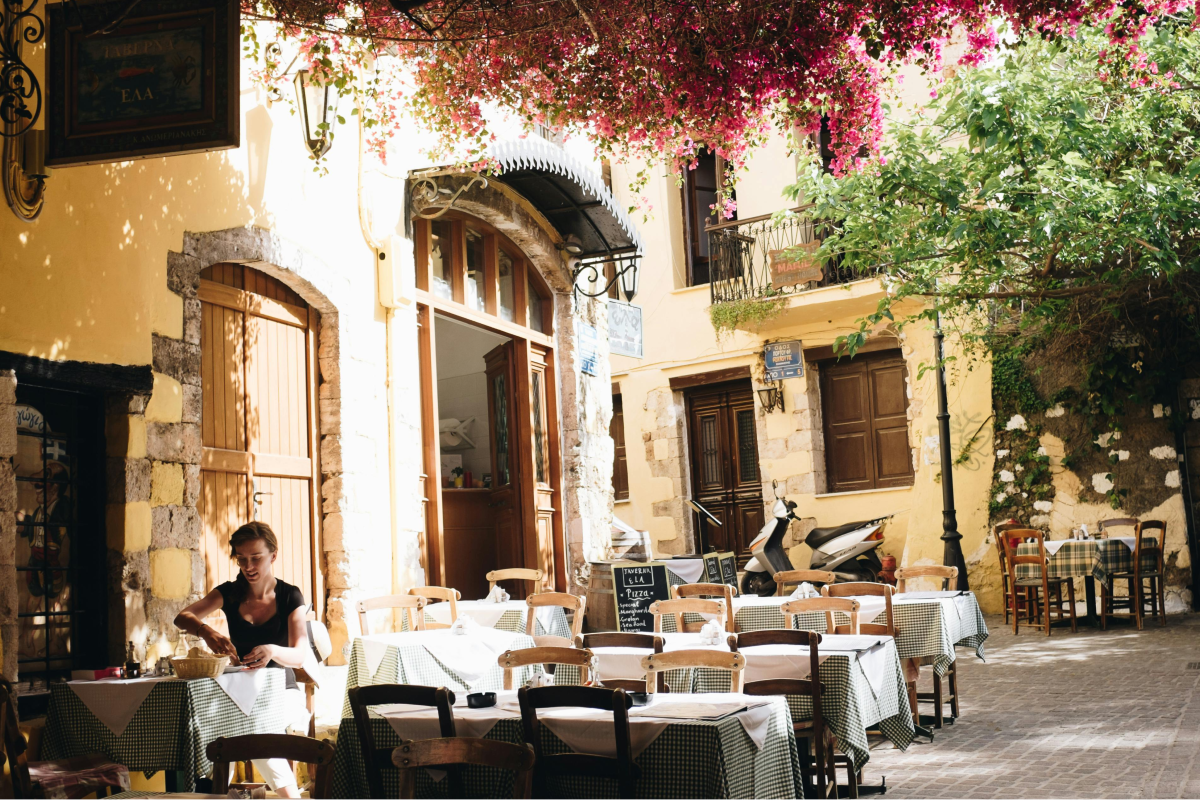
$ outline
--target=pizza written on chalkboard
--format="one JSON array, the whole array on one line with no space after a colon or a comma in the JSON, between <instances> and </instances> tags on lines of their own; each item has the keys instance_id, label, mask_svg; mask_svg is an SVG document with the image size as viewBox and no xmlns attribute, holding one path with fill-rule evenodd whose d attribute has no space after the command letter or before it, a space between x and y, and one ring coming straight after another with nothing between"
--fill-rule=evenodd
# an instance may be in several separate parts
<instances>
[{"instance_id":1,"label":"pizza written on chalkboard","mask_svg":"<svg viewBox=\"0 0 1200 800\"><path fill-rule=\"evenodd\" d=\"M658 562L642 563L632 563L625 564L612 564L617 627L621 632L651 632L653 628L653 616L648 608L656 601L670 599L670 590L666 565Z\"/></svg>"},{"instance_id":2,"label":"pizza written on chalkboard","mask_svg":"<svg viewBox=\"0 0 1200 800\"><path fill-rule=\"evenodd\" d=\"M732 552L719 554L719 565L721 576L720 581L733 587L733 592L735 596L739 594L736 564L736 555Z\"/></svg>"}]
</instances>

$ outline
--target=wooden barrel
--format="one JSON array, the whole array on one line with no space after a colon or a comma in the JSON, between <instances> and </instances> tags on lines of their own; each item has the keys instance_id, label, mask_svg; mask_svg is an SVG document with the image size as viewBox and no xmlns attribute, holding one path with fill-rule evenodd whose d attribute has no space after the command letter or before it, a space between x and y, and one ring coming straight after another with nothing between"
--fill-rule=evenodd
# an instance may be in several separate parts
<instances>
[{"instance_id":1,"label":"wooden barrel","mask_svg":"<svg viewBox=\"0 0 1200 800\"><path fill-rule=\"evenodd\" d=\"M615 599L612 580L611 562L590 562L591 573L586 595L586 605L584 630L588 632L601 631L616 631Z\"/></svg>"}]
</instances>

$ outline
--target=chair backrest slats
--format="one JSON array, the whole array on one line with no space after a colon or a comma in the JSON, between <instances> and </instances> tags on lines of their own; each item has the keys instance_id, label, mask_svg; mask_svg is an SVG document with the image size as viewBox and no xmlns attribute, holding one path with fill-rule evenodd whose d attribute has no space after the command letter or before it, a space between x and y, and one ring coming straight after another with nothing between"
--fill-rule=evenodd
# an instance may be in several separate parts
<instances>
[{"instance_id":1,"label":"chair backrest slats","mask_svg":"<svg viewBox=\"0 0 1200 800\"><path fill-rule=\"evenodd\" d=\"M917 565L898 569L895 574L898 592L905 592L907 588L907 581L915 579L928 578L941 579L941 590L947 590L956 583L958 572L958 567L934 565Z\"/></svg>"},{"instance_id":2,"label":"chair backrest slats","mask_svg":"<svg viewBox=\"0 0 1200 800\"><path fill-rule=\"evenodd\" d=\"M376 684L350 688L347 693L357 732L369 789L372 797L383 797L383 779L380 769L381 755L386 755L390 751L376 747L368 709L372 706L400 704L433 707L438 711L440 733L444 737L456 736L456 731L452 707L455 701L454 693L447 688L402 684Z\"/></svg>"},{"instance_id":3,"label":"chair backrest slats","mask_svg":"<svg viewBox=\"0 0 1200 800\"><path fill-rule=\"evenodd\" d=\"M731 684L731 691L737 693L741 691L742 675L746 661L745 656L738 652L692 649L684 649L652 654L643 658L641 664L646 673L646 681L647 691L653 693L657 685L657 678L660 673L674 669L705 668L716 669L730 672ZM737 641L731 636L731 641Z\"/></svg>"},{"instance_id":4,"label":"chair backrest slats","mask_svg":"<svg viewBox=\"0 0 1200 800\"><path fill-rule=\"evenodd\" d=\"M411 595L385 595L358 601L356 608L358 614L362 635L366 636L371 634L367 616L367 612L375 610L388 609L404 609L408 620L409 630L425 630L424 609L427 603L426 597Z\"/></svg>"},{"instance_id":5,"label":"chair backrest slats","mask_svg":"<svg viewBox=\"0 0 1200 800\"><path fill-rule=\"evenodd\" d=\"M450 627L457 620L457 601L461 599L461 593L456 589L438 586L419 586L408 589L408 594L425 598L428 604L436 601L449 603L450 619L449 623L432 622L427 620L423 623L427 629L442 629Z\"/></svg>"},{"instance_id":6,"label":"chair backrest slats","mask_svg":"<svg viewBox=\"0 0 1200 800\"><path fill-rule=\"evenodd\" d=\"M698 630L703 624L691 623L685 626L684 615L688 613L713 615L726 620L727 607L724 600L715 600L695 598L685 598L681 599L663 600L656 601L649 606L649 610L653 617L655 633L662 633L662 615L670 614L674 617L677 631Z\"/></svg>"},{"instance_id":7,"label":"chair backrest slats","mask_svg":"<svg viewBox=\"0 0 1200 800\"><path fill-rule=\"evenodd\" d=\"M538 592L545 573L540 569L520 568L507 568L488 572L485 576L489 583L489 592L496 587L497 582L509 580L524 581L528 583L526 594L530 595Z\"/></svg>"},{"instance_id":8,"label":"chair backrest slats","mask_svg":"<svg viewBox=\"0 0 1200 800\"><path fill-rule=\"evenodd\" d=\"M861 605L858 601L851 598L836 598L822 596L814 598L799 598L781 604L780 610L785 620L786 627L790 629L797 627L796 616L808 613L821 613L825 615L826 632L831 633L845 632L852 634L860 633L861 624L859 616ZM849 626L838 626L834 613L843 613L849 617Z\"/></svg>"},{"instance_id":9,"label":"chair backrest slats","mask_svg":"<svg viewBox=\"0 0 1200 800\"><path fill-rule=\"evenodd\" d=\"M392 764L402 771L400 798L411 798L415 796L414 770L425 768L442 768L454 766L483 766L515 772L513 798L532 798L532 773L535 760L534 749L529 745L479 738L459 737L404 742L392 751L390 757Z\"/></svg>"},{"instance_id":10,"label":"chair backrest slats","mask_svg":"<svg viewBox=\"0 0 1200 800\"><path fill-rule=\"evenodd\" d=\"M707 599L716 598L724 601L726 609L725 620L726 632L734 633L733 587L728 584L702 583L695 583L691 584L677 584L671 586L672 599L681 599L696 598ZM685 628L679 628L681 632Z\"/></svg>"},{"instance_id":11,"label":"chair backrest slats","mask_svg":"<svg viewBox=\"0 0 1200 800\"><path fill-rule=\"evenodd\" d=\"M287 734L251 734L234 737L220 737L207 745L206 756L214 765L213 789L215 794L224 795L229 791L229 768L232 763L263 759L279 758L316 765L316 771L310 796L315 799L330 797L329 786L335 752L334 746L327 741L321 741L307 737Z\"/></svg>"},{"instance_id":12,"label":"chair backrest slats","mask_svg":"<svg viewBox=\"0 0 1200 800\"><path fill-rule=\"evenodd\" d=\"M617 779L620 797L637 797L635 785L639 770L633 761L628 716L632 701L623 690L581 686L552 686L536 688L521 688L518 693L525 741L533 743L537 765L534 779L542 783L536 796L543 797L557 796L546 786L545 778L552 776L583 774L609 776ZM583 753L546 754L542 752L538 708L579 707L613 711L615 757L610 757Z\"/></svg>"},{"instance_id":13,"label":"chair backrest slats","mask_svg":"<svg viewBox=\"0 0 1200 800\"><path fill-rule=\"evenodd\" d=\"M867 582L851 582L828 585L822 588L822 595L832 597L875 596L882 596L885 600L885 624L880 624L868 621L860 621L859 628L860 633L867 634L895 636L896 632L892 602L892 595L896 592L896 588L887 584Z\"/></svg>"},{"instance_id":14,"label":"chair backrest slats","mask_svg":"<svg viewBox=\"0 0 1200 800\"><path fill-rule=\"evenodd\" d=\"M572 647L536 646L534 647L507 651L498 657L498 663L503 671L503 688L511 691L514 687L513 669L531 665L552 663L579 667L581 684L590 682L590 670L593 654L590 650Z\"/></svg>"},{"instance_id":15,"label":"chair backrest slats","mask_svg":"<svg viewBox=\"0 0 1200 800\"><path fill-rule=\"evenodd\" d=\"M1148 520L1137 523L1135 529L1134 571L1135 575L1140 576L1142 571L1141 567L1142 553L1147 538L1153 542L1147 549L1157 550L1157 571L1162 573L1164 566L1164 550L1166 522L1158 520Z\"/></svg>"},{"instance_id":16,"label":"chair backrest slats","mask_svg":"<svg viewBox=\"0 0 1200 800\"><path fill-rule=\"evenodd\" d=\"M530 594L527 598L526 634L533 638L537 646L572 646L575 637L581 634L587 598L566 593L552 592ZM560 607L573 613L569 638L552 635L536 636L536 608Z\"/></svg>"},{"instance_id":17,"label":"chair backrest slats","mask_svg":"<svg viewBox=\"0 0 1200 800\"><path fill-rule=\"evenodd\" d=\"M836 576L832 571L818 570L786 570L777 572L773 576L777 585L776 596L782 596L787 594L786 587L790 585L803 583L818 584L822 585L836 582Z\"/></svg>"}]
</instances>

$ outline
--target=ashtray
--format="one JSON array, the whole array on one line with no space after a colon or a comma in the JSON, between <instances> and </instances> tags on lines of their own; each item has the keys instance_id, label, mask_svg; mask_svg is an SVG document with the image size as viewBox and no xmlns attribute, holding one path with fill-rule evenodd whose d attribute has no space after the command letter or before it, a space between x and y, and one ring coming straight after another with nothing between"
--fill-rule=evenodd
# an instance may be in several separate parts
<instances>
[{"instance_id":1,"label":"ashtray","mask_svg":"<svg viewBox=\"0 0 1200 800\"><path fill-rule=\"evenodd\" d=\"M652 701L653 695L647 692L627 692L627 696L631 699L633 706L644 706L649 705Z\"/></svg>"},{"instance_id":2,"label":"ashtray","mask_svg":"<svg viewBox=\"0 0 1200 800\"><path fill-rule=\"evenodd\" d=\"M485 708L495 706L496 702L496 692L484 692L482 693L472 693L467 695L467 703L470 708Z\"/></svg>"}]
</instances>

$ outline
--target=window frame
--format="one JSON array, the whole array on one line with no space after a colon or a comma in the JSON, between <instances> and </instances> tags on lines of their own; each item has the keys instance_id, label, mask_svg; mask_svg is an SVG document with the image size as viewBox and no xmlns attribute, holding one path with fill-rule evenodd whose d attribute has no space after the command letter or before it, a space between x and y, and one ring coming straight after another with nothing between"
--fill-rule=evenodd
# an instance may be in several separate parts
<instances>
[{"instance_id":1,"label":"window frame","mask_svg":"<svg viewBox=\"0 0 1200 800\"><path fill-rule=\"evenodd\" d=\"M707 236L706 231L710 224L724 222L717 210L697 209L696 194L696 174L702 167L698 165L695 169L685 169L681 197L684 227L684 243L687 286L701 286L711 283L711 256L700 256L701 242L700 237ZM711 153L705 147L697 155L697 161L712 159L714 172L715 191L719 192L725 170L725 161L721 156ZM703 280L698 279L697 270L702 261L706 272ZM731 197L736 200L736 190ZM733 220L738 219L735 211Z\"/></svg>"}]
</instances>

